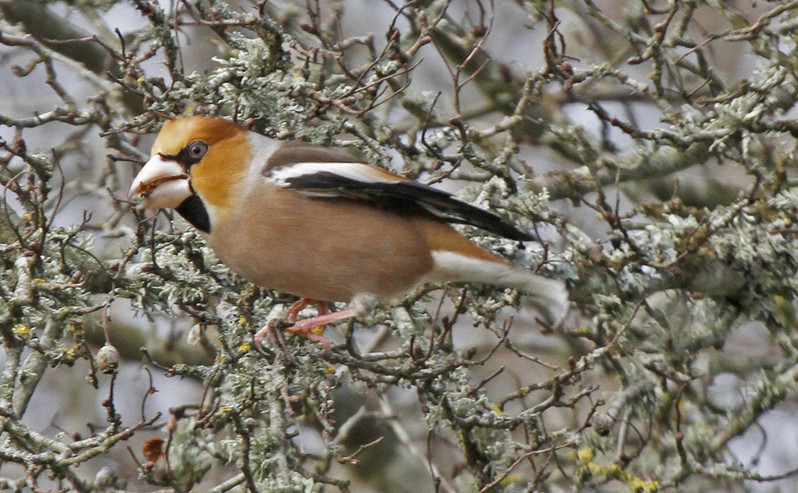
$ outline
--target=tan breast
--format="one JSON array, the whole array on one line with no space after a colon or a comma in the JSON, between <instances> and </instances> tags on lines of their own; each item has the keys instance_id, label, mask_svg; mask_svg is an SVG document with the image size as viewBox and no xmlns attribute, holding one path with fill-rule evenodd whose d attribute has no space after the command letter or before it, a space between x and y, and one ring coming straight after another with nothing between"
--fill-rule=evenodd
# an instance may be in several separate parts
<instances>
[{"instance_id":1,"label":"tan breast","mask_svg":"<svg viewBox=\"0 0 798 493\"><path fill-rule=\"evenodd\" d=\"M329 301L348 301L357 294L372 294L386 301L414 287L434 266L426 239L413 220L349 200L308 198L296 192L265 184L253 191L246 201L248 208L220 224L215 224L208 241L221 260L232 269L255 284L304 297Z\"/></svg>"}]
</instances>

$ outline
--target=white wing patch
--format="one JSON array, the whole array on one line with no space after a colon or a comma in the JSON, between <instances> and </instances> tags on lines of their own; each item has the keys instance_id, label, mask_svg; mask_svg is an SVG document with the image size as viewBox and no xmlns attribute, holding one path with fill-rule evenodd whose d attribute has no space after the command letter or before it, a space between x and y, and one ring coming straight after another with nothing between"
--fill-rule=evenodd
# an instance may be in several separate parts
<instances>
[{"instance_id":1,"label":"white wing patch","mask_svg":"<svg viewBox=\"0 0 798 493\"><path fill-rule=\"evenodd\" d=\"M363 163L334 162L303 162L274 168L268 172L268 179L280 186L287 188L289 179L321 173L334 174L352 180L368 183L393 183L402 181L392 177L386 172Z\"/></svg>"}]
</instances>

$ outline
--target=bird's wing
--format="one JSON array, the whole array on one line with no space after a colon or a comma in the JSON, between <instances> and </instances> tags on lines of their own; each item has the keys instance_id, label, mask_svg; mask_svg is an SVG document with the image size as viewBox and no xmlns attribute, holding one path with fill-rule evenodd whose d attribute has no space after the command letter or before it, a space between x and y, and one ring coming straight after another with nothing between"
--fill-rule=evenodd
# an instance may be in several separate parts
<instances>
[{"instance_id":1,"label":"bird's wing","mask_svg":"<svg viewBox=\"0 0 798 493\"><path fill-rule=\"evenodd\" d=\"M341 197L363 201L374 206L405 214L417 214L430 215L446 222L472 225L501 236L514 240L527 241L533 239L530 235L507 223L497 215L456 199L451 194L417 182L410 181L376 167L360 162L334 162L309 161L271 166L264 171L265 177L278 185L313 197L326 198Z\"/></svg>"}]
</instances>

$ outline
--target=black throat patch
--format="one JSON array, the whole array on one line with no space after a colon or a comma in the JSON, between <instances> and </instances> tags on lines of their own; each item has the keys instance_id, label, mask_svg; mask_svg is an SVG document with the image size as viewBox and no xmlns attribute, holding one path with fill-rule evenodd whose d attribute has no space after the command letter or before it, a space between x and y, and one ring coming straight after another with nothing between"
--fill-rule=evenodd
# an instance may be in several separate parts
<instances>
[{"instance_id":1,"label":"black throat patch","mask_svg":"<svg viewBox=\"0 0 798 493\"><path fill-rule=\"evenodd\" d=\"M196 228L201 231L208 234L211 232L211 227L208 213L201 199L196 195L192 195L181 203L175 210L184 218Z\"/></svg>"}]
</instances>

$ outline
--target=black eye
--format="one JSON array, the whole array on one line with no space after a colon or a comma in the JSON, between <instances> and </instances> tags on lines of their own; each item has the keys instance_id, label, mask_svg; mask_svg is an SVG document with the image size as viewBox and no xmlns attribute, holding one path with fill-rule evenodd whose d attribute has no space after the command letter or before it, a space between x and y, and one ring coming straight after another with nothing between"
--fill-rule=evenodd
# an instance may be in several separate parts
<instances>
[{"instance_id":1,"label":"black eye","mask_svg":"<svg viewBox=\"0 0 798 493\"><path fill-rule=\"evenodd\" d=\"M189 144L186 149L187 158L191 164L198 162L206 153L208 149L208 145L202 141L194 141Z\"/></svg>"}]
</instances>

